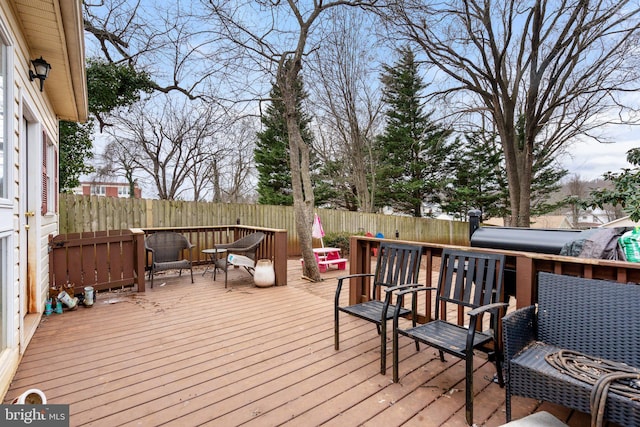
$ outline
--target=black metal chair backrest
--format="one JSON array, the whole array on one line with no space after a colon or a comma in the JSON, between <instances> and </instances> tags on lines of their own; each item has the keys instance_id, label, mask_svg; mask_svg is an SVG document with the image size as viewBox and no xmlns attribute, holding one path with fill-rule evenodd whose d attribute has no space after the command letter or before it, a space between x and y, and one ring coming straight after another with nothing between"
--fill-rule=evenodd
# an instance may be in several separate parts
<instances>
[{"instance_id":1,"label":"black metal chair backrest","mask_svg":"<svg viewBox=\"0 0 640 427\"><path fill-rule=\"evenodd\" d=\"M339 351L339 312L355 316L375 324L380 338L380 371L383 375L386 370L386 346L387 338L386 334L387 322L393 318L394 310L389 309L392 293L390 288L400 285L417 284L420 268L422 249L421 245L412 245L393 242L382 242L378 250L375 273L362 273L339 277L334 302L334 348ZM340 297L344 282L352 278L367 278L364 294L358 295L360 302L350 305L340 306ZM410 314L411 310L402 307L400 315L405 316Z\"/></svg>"},{"instance_id":2,"label":"black metal chair backrest","mask_svg":"<svg viewBox=\"0 0 640 427\"><path fill-rule=\"evenodd\" d=\"M500 254L488 254L445 249L442 255L435 309L435 319L447 320L447 304L455 304L461 309L466 308L472 309L489 304L503 301L503 280L505 256ZM457 313L458 319L463 318L460 309Z\"/></svg>"},{"instance_id":3,"label":"black metal chair backrest","mask_svg":"<svg viewBox=\"0 0 640 427\"><path fill-rule=\"evenodd\" d=\"M370 299L381 299L382 288L406 284L417 283L422 253L422 248L418 246L391 242L382 242L380 246L370 295Z\"/></svg>"}]
</instances>

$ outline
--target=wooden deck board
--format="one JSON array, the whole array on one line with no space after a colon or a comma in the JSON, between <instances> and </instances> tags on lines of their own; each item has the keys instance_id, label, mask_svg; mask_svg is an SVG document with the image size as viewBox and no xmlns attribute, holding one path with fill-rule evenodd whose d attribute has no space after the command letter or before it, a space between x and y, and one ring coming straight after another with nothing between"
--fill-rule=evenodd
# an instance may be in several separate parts
<instances>
[{"instance_id":1,"label":"wooden deck board","mask_svg":"<svg viewBox=\"0 0 640 427\"><path fill-rule=\"evenodd\" d=\"M195 283L191 285L188 274L181 277L169 273L156 277L154 288L140 295L129 291L100 293L94 306L43 318L23 358L5 399L5 404L30 387L44 390L49 403L70 404L71 426L137 426L174 425L184 427L200 425L219 426L316 426L447 426L464 425L464 363L450 356L443 364L434 349L424 348L417 354L412 341L401 342L400 384L391 382L391 342L388 347L386 376L379 374L379 337L371 324L350 316L341 315L340 351L333 349L333 300L337 277L347 272L334 270L323 273L324 281L314 284L303 279L299 260L289 260L288 285L263 289L251 287L251 277L242 270L230 270L227 290L220 275L215 283L210 276L194 272ZM504 424L504 390L490 381L495 367L481 355L476 356L474 382L476 424L490 427ZM514 419L541 409L554 413L572 426L584 424L585 415L528 399L513 398Z\"/></svg>"}]
</instances>

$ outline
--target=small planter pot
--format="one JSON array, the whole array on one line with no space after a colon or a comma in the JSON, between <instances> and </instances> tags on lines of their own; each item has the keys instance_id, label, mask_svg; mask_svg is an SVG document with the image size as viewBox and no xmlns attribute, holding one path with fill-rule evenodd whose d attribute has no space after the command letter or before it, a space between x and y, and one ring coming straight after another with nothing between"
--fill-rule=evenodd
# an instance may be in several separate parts
<instances>
[{"instance_id":1,"label":"small planter pot","mask_svg":"<svg viewBox=\"0 0 640 427\"><path fill-rule=\"evenodd\" d=\"M88 307L89 307L93 306L95 299L94 288L90 286L88 286L84 288L84 305Z\"/></svg>"},{"instance_id":2,"label":"small planter pot","mask_svg":"<svg viewBox=\"0 0 640 427\"><path fill-rule=\"evenodd\" d=\"M11 404L35 404L39 405L46 404L47 400L45 394L41 390L37 389L29 389L13 400Z\"/></svg>"},{"instance_id":3,"label":"small planter pot","mask_svg":"<svg viewBox=\"0 0 640 427\"><path fill-rule=\"evenodd\" d=\"M269 287L275 285L275 273L273 265L270 259L261 259L256 262L254 273L254 282L256 287Z\"/></svg>"}]
</instances>

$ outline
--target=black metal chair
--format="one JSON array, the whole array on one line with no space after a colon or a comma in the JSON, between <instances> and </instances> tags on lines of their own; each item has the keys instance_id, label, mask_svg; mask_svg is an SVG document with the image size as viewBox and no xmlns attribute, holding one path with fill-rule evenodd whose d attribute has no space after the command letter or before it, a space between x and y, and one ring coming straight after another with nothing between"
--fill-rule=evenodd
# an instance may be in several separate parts
<instances>
[{"instance_id":1,"label":"black metal chair","mask_svg":"<svg viewBox=\"0 0 640 427\"><path fill-rule=\"evenodd\" d=\"M466 360L466 419L469 425L473 425L473 359L474 349L493 343L491 352L496 364L498 383L503 387L501 343L499 339L499 322L508 304L502 302L503 298L502 284L503 280L505 259L505 255L476 253L449 249L445 249L442 255L440 272L437 287L413 287L395 290L396 300L393 321L393 382L399 382L399 354L398 339L400 334L415 340L417 352L421 342L439 350L440 360L444 362L444 352ZM415 310L412 317L412 327L402 330L399 324L399 317L403 315L403 296L410 293L415 301L418 293L424 291L436 291L433 321L418 326ZM483 313L490 313L490 330L481 331ZM465 310L469 318L468 325L461 325L463 317ZM448 309L447 305L453 305L455 309ZM448 319L448 315L454 319Z\"/></svg>"},{"instance_id":2,"label":"black metal chair","mask_svg":"<svg viewBox=\"0 0 640 427\"><path fill-rule=\"evenodd\" d=\"M191 281L193 284L192 257L192 248L195 246L189 242L187 238L180 234L175 232L158 232L148 235L145 239L145 247L147 254L151 254L151 263L149 267L149 277L151 280L151 288L153 288L153 278L155 273L164 270L179 270L180 276L183 269L189 269L191 274ZM183 258L183 250L188 249L188 259Z\"/></svg>"},{"instance_id":3,"label":"black metal chair","mask_svg":"<svg viewBox=\"0 0 640 427\"><path fill-rule=\"evenodd\" d=\"M243 266L248 273L252 275L252 270L255 266L257 250L259 246L265 237L265 233L261 232L253 232L231 243L221 244L215 244L215 249L226 249L228 254L232 254L241 255L246 257L253 261L253 266L243 265ZM227 270L229 265L234 263L227 263L228 255L225 259L216 261L216 266L224 271L225 275L225 289L227 286ZM214 270L214 281L215 279L215 268Z\"/></svg>"},{"instance_id":4,"label":"black metal chair","mask_svg":"<svg viewBox=\"0 0 640 427\"><path fill-rule=\"evenodd\" d=\"M392 319L393 311L388 309L391 301L391 294L384 291L384 300L382 300L383 290L406 284L417 284L422 252L421 246L386 242L382 242L378 251L375 273L371 274L358 274L339 277L334 302L334 348L339 351L339 313L342 312L375 323L381 342L381 373L384 374L386 370L386 322ZM366 301L357 304L346 306L340 306L339 302L344 280L360 277L373 277L373 282L369 289ZM411 313L410 309L402 308L399 315L407 315Z\"/></svg>"}]
</instances>

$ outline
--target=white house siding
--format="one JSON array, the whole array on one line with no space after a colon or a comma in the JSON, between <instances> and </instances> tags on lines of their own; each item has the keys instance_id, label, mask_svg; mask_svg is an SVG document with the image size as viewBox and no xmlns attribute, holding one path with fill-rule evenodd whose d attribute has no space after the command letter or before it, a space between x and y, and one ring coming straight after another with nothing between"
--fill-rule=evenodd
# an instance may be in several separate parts
<instances>
[{"instance_id":1,"label":"white house siding","mask_svg":"<svg viewBox=\"0 0 640 427\"><path fill-rule=\"evenodd\" d=\"M58 232L56 208L42 216L40 206L42 190L41 166L42 162L42 138L43 132L53 141L56 154L58 147L58 119L47 97L46 84L44 93L39 91L39 81L29 81L29 71L30 60L41 55L46 59L48 53L31 50L21 32L19 23L11 7L3 0L0 4L0 28L4 34L4 43L8 44L8 60L7 109L3 117L5 129L4 136L7 142L4 160L8 162L9 197L0 201L0 218L6 218L9 210L11 221L0 221L0 234L7 246L7 253L3 255L2 312L1 325L3 329L0 346L0 397L5 395L18 363L41 318L48 289L48 236ZM29 232L25 230L26 211L33 211L35 215L29 218ZM28 134L28 147L23 143Z\"/></svg>"}]
</instances>

